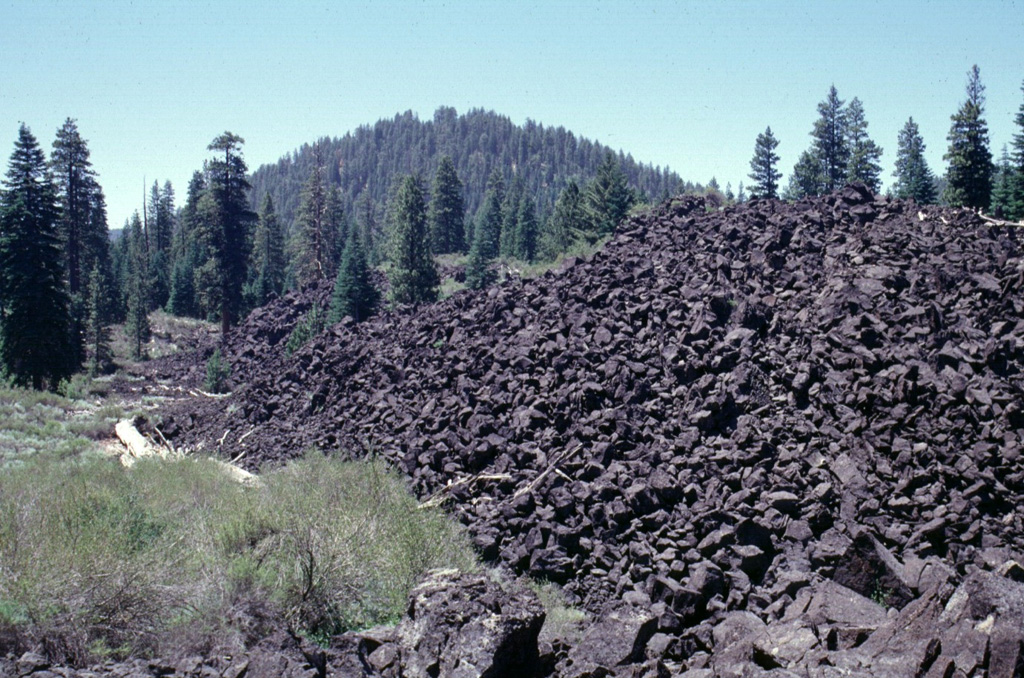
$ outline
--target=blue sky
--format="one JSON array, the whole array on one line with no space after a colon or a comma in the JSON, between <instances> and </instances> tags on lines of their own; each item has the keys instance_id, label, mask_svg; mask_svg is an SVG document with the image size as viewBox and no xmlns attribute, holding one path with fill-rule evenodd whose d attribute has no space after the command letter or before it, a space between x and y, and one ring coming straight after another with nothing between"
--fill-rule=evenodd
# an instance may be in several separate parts
<instances>
[{"instance_id":1,"label":"blue sky","mask_svg":"<svg viewBox=\"0 0 1024 678\"><path fill-rule=\"evenodd\" d=\"M693 181L746 182L755 136L769 124L780 141L781 168L787 177L800 152L807 148L817 106L833 83L845 101L857 95L863 102L872 138L882 146L886 182L890 181L898 131L911 115L919 123L933 171L941 173L950 117L962 100L967 70L977 62L987 89L987 116L994 155L1014 132L1013 117L1024 100L1024 2L683 2L477 1L302 2L21 1L0 0L0 147L5 169L21 120L28 124L47 150L65 117L76 118L107 196L111 228L117 228L141 203L144 181L171 179L181 200L191 173L208 157L207 143L226 129L245 137L245 158L253 169L323 135L339 136L362 125L409 109L428 119L439 105L490 108L521 124L526 118L567 129L631 153L637 160L670 167Z\"/></svg>"}]
</instances>

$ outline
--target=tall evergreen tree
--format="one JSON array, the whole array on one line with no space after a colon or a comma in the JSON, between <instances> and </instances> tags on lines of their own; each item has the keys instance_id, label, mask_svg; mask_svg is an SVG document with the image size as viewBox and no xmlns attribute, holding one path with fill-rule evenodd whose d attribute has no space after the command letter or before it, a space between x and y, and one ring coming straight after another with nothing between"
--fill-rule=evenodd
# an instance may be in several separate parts
<instances>
[{"instance_id":1,"label":"tall evergreen tree","mask_svg":"<svg viewBox=\"0 0 1024 678\"><path fill-rule=\"evenodd\" d=\"M783 197L787 200L797 200L803 197L821 195L824 189L824 178L822 172L822 163L813 150L805 150L801 154L793 170Z\"/></svg>"},{"instance_id":2,"label":"tall evergreen tree","mask_svg":"<svg viewBox=\"0 0 1024 678\"><path fill-rule=\"evenodd\" d=\"M527 262L533 262L537 255L538 239L538 233L539 229L534 201L530 196L524 193L521 197L518 205L513 255L517 259Z\"/></svg>"},{"instance_id":3,"label":"tall evergreen tree","mask_svg":"<svg viewBox=\"0 0 1024 678\"><path fill-rule=\"evenodd\" d=\"M203 231L200 221L199 201L207 189L204 173L196 171L189 182L186 201L179 214L172 240L172 263L169 296L167 307L169 312L180 316L199 317L200 313L195 282L196 272L206 257L201 239Z\"/></svg>"},{"instance_id":4,"label":"tall evergreen tree","mask_svg":"<svg viewBox=\"0 0 1024 678\"><path fill-rule=\"evenodd\" d=\"M996 166L996 170L994 174L993 187L990 203L991 210L995 217L1002 219L1014 219L1013 192L1014 174L1007 147L1004 143L999 163Z\"/></svg>"},{"instance_id":5,"label":"tall evergreen tree","mask_svg":"<svg viewBox=\"0 0 1024 678\"><path fill-rule=\"evenodd\" d=\"M395 197L394 216L393 266L390 276L392 299L399 304L430 302L435 301L440 280L429 247L426 207L420 179L415 176L407 176L402 181Z\"/></svg>"},{"instance_id":6,"label":"tall evergreen tree","mask_svg":"<svg viewBox=\"0 0 1024 678\"><path fill-rule=\"evenodd\" d=\"M359 234L352 229L348 234L333 292L328 315L328 322L333 324L348 316L358 323L372 315L378 302L378 294L371 281L365 254Z\"/></svg>"},{"instance_id":7,"label":"tall evergreen tree","mask_svg":"<svg viewBox=\"0 0 1024 678\"><path fill-rule=\"evenodd\" d=\"M499 256L507 258L515 257L515 248L516 234L518 230L518 208L525 189L521 179L518 175L514 175L505 194L505 198L502 204L502 221L499 248Z\"/></svg>"},{"instance_id":8,"label":"tall evergreen tree","mask_svg":"<svg viewBox=\"0 0 1024 678\"><path fill-rule=\"evenodd\" d=\"M314 147L314 162L302 192L300 206L297 217L297 234L298 240L295 246L294 265L298 282L301 284L325 277L329 267L327 263L330 247L327 208L328 191L324 176L324 163L321 147L319 143Z\"/></svg>"},{"instance_id":9,"label":"tall evergreen tree","mask_svg":"<svg viewBox=\"0 0 1024 678\"><path fill-rule=\"evenodd\" d=\"M146 357L145 346L151 335L151 327L149 322L150 278L148 249L141 219L136 211L127 227L125 235L129 238L128 243L129 259L127 276L127 311L125 329L132 358L139 361Z\"/></svg>"},{"instance_id":10,"label":"tall evergreen tree","mask_svg":"<svg viewBox=\"0 0 1024 678\"><path fill-rule=\"evenodd\" d=\"M283 234L269 191L265 196L260 210L254 238L252 270L254 277L250 303L254 306L262 306L272 298L281 295L284 289L285 265Z\"/></svg>"},{"instance_id":11,"label":"tall evergreen tree","mask_svg":"<svg viewBox=\"0 0 1024 678\"><path fill-rule=\"evenodd\" d=\"M71 302L72 334L76 348L78 362L84 360L84 337L88 291L87 279L94 264L99 264L104 274L109 274L109 248L105 201L92 166L86 141L80 136L75 120L68 118L57 132L50 158L50 169L57 191L59 210L58 229L63 252L64 273Z\"/></svg>"},{"instance_id":12,"label":"tall evergreen tree","mask_svg":"<svg viewBox=\"0 0 1024 678\"><path fill-rule=\"evenodd\" d=\"M0 195L0 365L16 383L40 389L46 386L53 388L76 369L78 353L73 336L68 294L63 277L62 254L57 224L59 213L57 193L47 170L46 158L28 127L21 124Z\"/></svg>"},{"instance_id":13,"label":"tall evergreen tree","mask_svg":"<svg viewBox=\"0 0 1024 678\"><path fill-rule=\"evenodd\" d=\"M755 148L753 157L750 162L751 173L748 175L754 182L751 192L752 197L778 199L779 178L783 175L776 169L780 156L774 152L779 144L768 125L764 133L758 135L755 142Z\"/></svg>"},{"instance_id":14,"label":"tall evergreen tree","mask_svg":"<svg viewBox=\"0 0 1024 678\"><path fill-rule=\"evenodd\" d=\"M148 207L144 225L148 223L148 235L146 239L148 246L150 284L150 309L163 308L169 300L172 271L171 257L174 213L173 208L173 189L169 200L165 198L158 181L154 181L151 187ZM168 181L165 186L170 186Z\"/></svg>"},{"instance_id":15,"label":"tall evergreen tree","mask_svg":"<svg viewBox=\"0 0 1024 678\"><path fill-rule=\"evenodd\" d=\"M429 218L432 249L435 254L443 254L465 251L464 231L465 209L462 191L463 187L450 156L446 155L441 160L434 179Z\"/></svg>"},{"instance_id":16,"label":"tall evergreen tree","mask_svg":"<svg viewBox=\"0 0 1024 678\"><path fill-rule=\"evenodd\" d=\"M587 238L594 241L611 233L618 224L625 218L633 204L633 195L628 186L625 175L615 154L608 150L605 154L604 160L598 168L595 178L588 186L585 194L584 208L588 218L591 233Z\"/></svg>"},{"instance_id":17,"label":"tall evergreen tree","mask_svg":"<svg viewBox=\"0 0 1024 678\"><path fill-rule=\"evenodd\" d=\"M325 276L332 280L336 277L342 255L347 242L350 225L342 204L339 186L333 186L327 190L326 219L326 229L325 248L327 253L325 263Z\"/></svg>"},{"instance_id":18,"label":"tall evergreen tree","mask_svg":"<svg viewBox=\"0 0 1024 678\"><path fill-rule=\"evenodd\" d=\"M56 188L60 213L58 226L64 253L65 274L67 278L69 291L72 296L84 293L88 277L95 261L104 261L107 245L107 222L96 223L95 212L97 201L102 199L102 192L97 182L86 141L80 135L75 120L68 118L57 132L51 155L50 166Z\"/></svg>"},{"instance_id":19,"label":"tall evergreen tree","mask_svg":"<svg viewBox=\"0 0 1024 678\"><path fill-rule=\"evenodd\" d=\"M586 216L584 211L582 195L575 180L570 180L566 187L560 193L541 239L541 250L544 257L550 260L555 259L558 255L567 251L581 238L586 227Z\"/></svg>"},{"instance_id":20,"label":"tall evergreen tree","mask_svg":"<svg viewBox=\"0 0 1024 678\"><path fill-rule=\"evenodd\" d=\"M249 230L256 214L249 210L247 193L250 187L246 176L247 168L241 154L242 138L230 132L226 132L212 141L207 150L224 154L207 161L209 199L204 207L200 199L202 238L210 258L205 265L205 288L212 306L216 306L220 316L222 335L228 332L242 307L242 291L246 278L246 266L249 256L247 247Z\"/></svg>"},{"instance_id":21,"label":"tall evergreen tree","mask_svg":"<svg viewBox=\"0 0 1024 678\"><path fill-rule=\"evenodd\" d=\"M1019 107L1014 119L1017 130L1013 135L1011 143L1011 166L1012 170L1010 207L1007 218L1015 220L1024 220L1024 102ZM1024 83L1021 88L1024 93Z\"/></svg>"},{"instance_id":22,"label":"tall evergreen tree","mask_svg":"<svg viewBox=\"0 0 1024 678\"><path fill-rule=\"evenodd\" d=\"M833 84L826 99L818 104L819 119L815 123L811 134L813 138L813 155L820 163L822 183L821 190L826 193L833 191L841 187L846 179L850 153L850 149L847 140L847 112L843 101L838 98L837 90Z\"/></svg>"},{"instance_id":23,"label":"tall evergreen tree","mask_svg":"<svg viewBox=\"0 0 1024 678\"><path fill-rule=\"evenodd\" d=\"M488 286L497 278L492 268L496 254L491 249L485 231L478 226L476 230L473 244L470 251L466 272L466 285L471 289L480 290Z\"/></svg>"},{"instance_id":24,"label":"tall evergreen tree","mask_svg":"<svg viewBox=\"0 0 1024 678\"><path fill-rule=\"evenodd\" d=\"M502 206L504 202L504 181L500 171L495 167L488 180L488 189L478 217L478 221L475 229L473 245L479 252L480 257L490 260L498 256L499 252L503 219Z\"/></svg>"},{"instance_id":25,"label":"tall evergreen tree","mask_svg":"<svg viewBox=\"0 0 1024 678\"><path fill-rule=\"evenodd\" d=\"M850 102L846 111L845 128L849 153L846 178L847 182L860 182L865 184L873 193L877 193L881 187L881 167L878 163L884 150L868 137L867 129L868 125L860 98L854 97Z\"/></svg>"},{"instance_id":26,"label":"tall evergreen tree","mask_svg":"<svg viewBox=\"0 0 1024 678\"><path fill-rule=\"evenodd\" d=\"M967 207L987 210L991 199L993 165L989 144L987 124L982 116L984 112L984 87L980 79L980 71L976 64L968 74L966 90L967 98L958 111L952 117L952 125L948 135L949 147L944 159L949 163L947 170L947 185L944 197L948 204L955 207Z\"/></svg>"},{"instance_id":27,"label":"tall evergreen tree","mask_svg":"<svg viewBox=\"0 0 1024 678\"><path fill-rule=\"evenodd\" d=\"M109 320L107 316L107 292L104 277L97 262L90 273L88 284L88 295L86 329L86 342L88 350L88 369L89 375L94 377L107 371L112 363L112 353L110 345L110 337Z\"/></svg>"},{"instance_id":28,"label":"tall evergreen tree","mask_svg":"<svg viewBox=\"0 0 1024 678\"><path fill-rule=\"evenodd\" d=\"M931 204L937 201L935 179L924 157L925 144L920 134L918 126L911 117L900 132L898 138L897 156L894 175L896 179L893 189L897 198L914 200L919 204Z\"/></svg>"}]
</instances>

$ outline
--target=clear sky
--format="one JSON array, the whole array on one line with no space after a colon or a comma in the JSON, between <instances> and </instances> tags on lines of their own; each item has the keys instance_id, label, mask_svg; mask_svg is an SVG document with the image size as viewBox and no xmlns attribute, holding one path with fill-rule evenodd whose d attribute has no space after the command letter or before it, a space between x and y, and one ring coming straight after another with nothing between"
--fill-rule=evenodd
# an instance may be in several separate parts
<instances>
[{"instance_id":1,"label":"clear sky","mask_svg":"<svg viewBox=\"0 0 1024 678\"><path fill-rule=\"evenodd\" d=\"M755 136L769 124L778 139L784 182L808 139L818 105L833 83L844 101L856 96L863 102L872 138L884 148L885 181L890 182L898 131L911 115L920 125L932 170L941 174L950 117L962 101L967 70L977 62L987 91L987 117L994 156L1014 132L1013 117L1024 100L1024 0L933 2L708 2L511 0L342 2L95 0L0 0L0 152L5 170L21 120L28 124L47 151L65 117L76 118L107 197L111 228L118 228L141 204L144 182L171 180L181 202L192 171L201 167L209 141L226 129L245 137L245 157L252 170L322 136L341 136L361 125L411 109L427 120L438 106L493 109L520 124L527 119L565 128L702 183L715 176L721 184L746 182Z\"/></svg>"}]
</instances>

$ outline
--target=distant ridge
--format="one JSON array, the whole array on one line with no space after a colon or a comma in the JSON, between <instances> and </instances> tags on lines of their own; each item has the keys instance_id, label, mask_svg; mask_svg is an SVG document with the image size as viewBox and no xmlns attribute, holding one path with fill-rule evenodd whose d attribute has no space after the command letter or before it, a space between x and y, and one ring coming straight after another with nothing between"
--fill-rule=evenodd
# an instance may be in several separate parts
<instances>
[{"instance_id":1,"label":"distant ridge","mask_svg":"<svg viewBox=\"0 0 1024 678\"><path fill-rule=\"evenodd\" d=\"M343 206L351 218L360 195L367 193L380 219L392 176L419 172L429 185L441 157L451 155L463 185L468 217L472 217L482 201L487 179L493 167L500 167L509 181L515 171L529 194L536 198L540 216L548 214L558 195L569 179L586 180L592 177L609 147L576 135L562 127L548 127L528 119L522 127L496 112L474 109L460 116L453 107L440 107L430 120L421 120L411 110L360 128L341 137L319 139L331 184L340 186ZM268 191L286 228L290 228L299 205L301 190L314 164L314 145L306 144L274 163L261 166L253 172L251 202L255 210ZM617 152L630 185L653 199L670 196L690 186L674 172L638 162L630 155Z\"/></svg>"}]
</instances>

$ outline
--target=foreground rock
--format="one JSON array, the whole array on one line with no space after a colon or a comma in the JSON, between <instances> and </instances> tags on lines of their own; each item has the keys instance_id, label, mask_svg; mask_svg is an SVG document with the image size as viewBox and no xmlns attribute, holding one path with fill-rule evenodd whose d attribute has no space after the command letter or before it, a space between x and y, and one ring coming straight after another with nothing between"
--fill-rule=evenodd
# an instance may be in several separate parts
<instances>
[{"instance_id":1,"label":"foreground rock","mask_svg":"<svg viewBox=\"0 0 1024 678\"><path fill-rule=\"evenodd\" d=\"M175 444L221 451L254 467L283 461L310 446L382 455L407 474L417 494L450 504L484 557L519 573L559 583L595 619L621 603L645 605L657 628L644 647L646 671L713 671L732 639L742 660L776 672L813 664L820 653L855 652L883 628L872 604L901 615L946 583L956 588L976 570L994 573L1024 548L1024 467L1022 463L1024 344L1024 271L1017 228L987 224L973 214L881 199L853 185L836 194L792 204L758 200L711 214L695 199L678 199L625 223L603 252L532 281L511 281L479 293L466 292L414 312L388 313L363 325L337 324L290 358L269 342L250 344L250 356L233 355L249 381L226 402L192 402L164 414L160 427ZM271 336L272 309L239 330L239 337ZM819 600L848 600L837 619ZM973 641L959 635L966 656L975 656ZM939 638L947 655L960 641Z\"/></svg>"}]
</instances>

